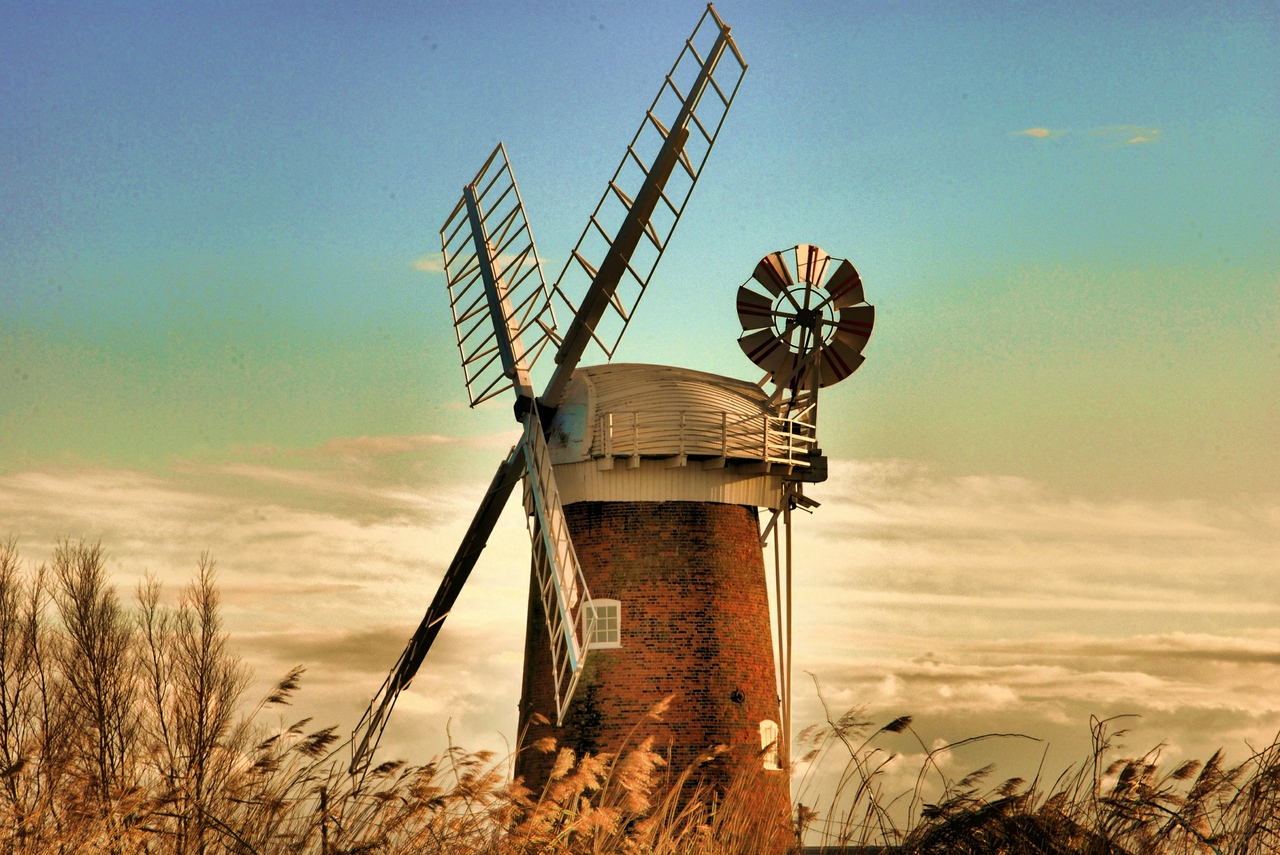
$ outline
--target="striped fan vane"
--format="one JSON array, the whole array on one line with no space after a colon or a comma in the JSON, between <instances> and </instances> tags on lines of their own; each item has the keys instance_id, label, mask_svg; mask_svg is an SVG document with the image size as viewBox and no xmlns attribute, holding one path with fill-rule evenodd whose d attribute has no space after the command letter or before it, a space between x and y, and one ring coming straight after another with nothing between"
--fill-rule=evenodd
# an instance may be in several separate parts
<instances>
[{"instance_id":1,"label":"striped fan vane","mask_svg":"<svg viewBox=\"0 0 1280 855\"><path fill-rule=\"evenodd\" d=\"M793 394L811 387L816 376L819 387L831 386L852 374L865 361L861 353L870 336L874 322L874 307L866 304L860 275L849 261L832 257L818 246L802 244L791 249L770 253L759 261L750 279L738 289L737 310L744 333L738 343L746 355L762 369L779 389L790 389Z\"/></svg>"}]
</instances>

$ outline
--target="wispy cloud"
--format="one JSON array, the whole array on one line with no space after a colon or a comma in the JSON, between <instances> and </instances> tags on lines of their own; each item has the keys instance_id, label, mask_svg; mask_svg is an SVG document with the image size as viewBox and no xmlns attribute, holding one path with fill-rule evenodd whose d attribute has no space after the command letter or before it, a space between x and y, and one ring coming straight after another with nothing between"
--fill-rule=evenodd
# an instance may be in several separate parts
<instances>
[{"instance_id":1,"label":"wispy cloud","mask_svg":"<svg viewBox=\"0 0 1280 855\"><path fill-rule=\"evenodd\" d=\"M416 259L413 263L413 269L423 272L432 273L441 273L445 271L442 253L437 252L425 255Z\"/></svg>"},{"instance_id":2,"label":"wispy cloud","mask_svg":"<svg viewBox=\"0 0 1280 855\"><path fill-rule=\"evenodd\" d=\"M859 608L892 615L904 626L927 615L981 613L988 630L1026 635L1073 627L1124 635L1180 620L1185 632L1267 620L1280 609L1280 596L1271 591L1269 568L1280 566L1280 531L1274 498L1227 504L1190 501L1097 500L1059 494L1026 479L991 476L940 479L916 464L901 461L843 462L833 467L831 481L810 490L824 505L816 515L802 519L807 583L826 588L814 603L816 609Z\"/></svg>"},{"instance_id":3,"label":"wispy cloud","mask_svg":"<svg viewBox=\"0 0 1280 855\"><path fill-rule=\"evenodd\" d=\"M1034 127L1019 131L1015 134L1032 137L1038 139L1046 139L1058 137L1066 132L1062 130L1052 130L1041 127Z\"/></svg>"},{"instance_id":4,"label":"wispy cloud","mask_svg":"<svg viewBox=\"0 0 1280 855\"><path fill-rule=\"evenodd\" d=\"M1003 476L943 477L909 461L844 461L833 464L831 480L806 491L824 504L797 523L795 667L821 675L834 706L864 704L880 718L912 712L929 732L957 738L985 730L1018 730L1055 741L1061 762L1077 759L1086 750L1089 714L1141 713L1138 739L1171 742L1202 757L1221 745L1240 751L1244 739L1268 739L1280 722L1280 689L1270 675L1280 654L1280 632L1273 629L1280 604L1273 577L1280 562L1280 497L1252 497L1230 503L1089 498L1061 493L1030 480ZM809 722L822 712L798 685L796 720Z\"/></svg>"},{"instance_id":5,"label":"wispy cloud","mask_svg":"<svg viewBox=\"0 0 1280 855\"><path fill-rule=\"evenodd\" d=\"M328 455L293 455L279 463L254 459L211 463L183 461L163 475L111 469L59 469L0 475L0 536L17 535L24 559L35 564L48 559L58 538L101 540L115 581L125 598L145 573L159 578L172 598L189 577L201 550L209 549L217 562L227 624L237 650L255 667L259 692L296 661L309 667L297 714L352 726L423 614L488 482L455 478L442 487L438 470L459 471L458 457L478 457L481 471L491 468L492 449L470 447L467 441L387 441L368 438L350 445L337 440ZM460 644L462 648L419 676L386 743L392 750L435 751L445 720L431 711L455 714L454 733L470 746L504 749L496 732L513 730L508 718L517 698L529 567L528 539L521 514L509 510L497 527L439 643L441 657ZM383 470L348 463L340 451L376 455L400 447L415 447L418 457ZM419 692L444 708L413 713Z\"/></svg>"},{"instance_id":6,"label":"wispy cloud","mask_svg":"<svg viewBox=\"0 0 1280 855\"><path fill-rule=\"evenodd\" d=\"M1159 129L1154 127L1134 125L1117 125L1095 129L1091 133L1095 136L1105 139L1111 146L1123 146L1158 142L1161 138Z\"/></svg>"},{"instance_id":7,"label":"wispy cloud","mask_svg":"<svg viewBox=\"0 0 1280 855\"><path fill-rule=\"evenodd\" d=\"M1090 498L1062 493L1028 479L1000 476L945 477L910 461L834 461L830 480L808 490L823 506L796 521L795 671L819 674L833 706L866 704L876 717L914 713L926 739L955 738L989 730L1022 730L1064 745L1068 760L1088 744L1087 715L1139 712L1152 744L1166 738L1193 753L1234 739L1261 738L1280 721L1280 687L1270 674L1280 660L1275 568L1280 565L1280 499L1263 497L1230 503ZM177 591L205 547L218 559L229 628L265 683L297 660L310 667L300 713L349 725L356 720L423 612L481 497L505 435L466 440L430 435L340 438L300 454L248 449L243 460L184 461L162 475L107 469L49 470L0 476L0 534L15 533L28 560L45 560L59 536L101 538L123 592L148 571ZM505 748L495 733L513 731L527 603L529 548L521 514L508 509L389 733L389 744L417 754L443 746L445 718L467 745ZM797 722L819 720L816 696L796 676ZM458 477L459 464L473 460L477 477Z\"/></svg>"},{"instance_id":8,"label":"wispy cloud","mask_svg":"<svg viewBox=\"0 0 1280 855\"><path fill-rule=\"evenodd\" d=\"M437 252L425 255L413 261L413 268L418 271L430 273L445 273L445 267L442 253ZM503 253L497 257L498 268L505 268L516 261L517 255L509 253ZM548 263L547 259L539 255L537 259L540 265L545 268Z\"/></svg>"},{"instance_id":9,"label":"wispy cloud","mask_svg":"<svg viewBox=\"0 0 1280 855\"><path fill-rule=\"evenodd\" d=\"M330 440L304 453L316 455L330 455L354 457L377 457L409 453L442 446L452 446L472 448L504 448L514 444L518 439L521 432L517 429L489 435L463 438L432 434L366 436Z\"/></svg>"},{"instance_id":10,"label":"wispy cloud","mask_svg":"<svg viewBox=\"0 0 1280 855\"><path fill-rule=\"evenodd\" d=\"M1081 137L1103 141L1110 147L1158 142L1161 138L1161 131L1155 127L1126 124L1090 129L1082 131L1073 131L1069 129L1051 129L1043 127L1033 127L1014 132L1013 136L1024 136L1039 140L1055 139L1069 134L1077 138Z\"/></svg>"}]
</instances>

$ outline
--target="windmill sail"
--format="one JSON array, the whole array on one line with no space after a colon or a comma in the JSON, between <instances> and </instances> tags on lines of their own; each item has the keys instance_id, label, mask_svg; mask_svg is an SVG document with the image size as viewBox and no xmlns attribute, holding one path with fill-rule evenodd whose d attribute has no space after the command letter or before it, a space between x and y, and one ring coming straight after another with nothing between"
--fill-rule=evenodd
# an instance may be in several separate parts
<instances>
[{"instance_id":1,"label":"windmill sail","mask_svg":"<svg viewBox=\"0 0 1280 855\"><path fill-rule=\"evenodd\" d=\"M526 458L523 452L523 444L517 444L500 465L473 518L471 523L448 568L426 613L394 667L358 724L352 738L353 754L350 770L352 774L362 772L371 757L400 692L409 686L481 554L516 484L524 471Z\"/></svg>"},{"instance_id":2,"label":"windmill sail","mask_svg":"<svg viewBox=\"0 0 1280 855\"><path fill-rule=\"evenodd\" d=\"M556 356L558 370L542 400L554 409L585 347L593 340L611 360L663 253L704 166L747 67L730 34L730 29L709 5L650 106L552 290L554 303L577 319L592 308L596 317L589 323L574 324ZM673 158L674 171L664 176L659 168L666 158ZM650 210L640 211L647 190L655 193ZM632 245L620 254L615 247L628 237Z\"/></svg>"},{"instance_id":3,"label":"windmill sail","mask_svg":"<svg viewBox=\"0 0 1280 855\"><path fill-rule=\"evenodd\" d=\"M528 371L550 343L559 343L554 313L535 244L504 146L500 142L471 182L441 229L442 253L458 345L469 398L473 406L515 388L518 395L532 396L528 387Z\"/></svg>"},{"instance_id":4,"label":"windmill sail","mask_svg":"<svg viewBox=\"0 0 1280 855\"><path fill-rule=\"evenodd\" d=\"M555 673L558 715L564 716L586 654L580 633L580 609L589 606L589 596L572 546L546 448L529 378L529 366L555 337L554 321L534 244L504 148L500 143L463 194L441 231L444 261L467 389L473 406L511 388L518 394L517 411L523 413L525 434L500 466L425 616L353 734L352 774L366 768L400 692L410 684L482 552L518 479L524 474L526 508L532 516L534 574L546 611ZM530 333L533 347L523 346L524 333Z\"/></svg>"},{"instance_id":5,"label":"windmill sail","mask_svg":"<svg viewBox=\"0 0 1280 855\"><path fill-rule=\"evenodd\" d=\"M594 620L587 588L569 532L543 433L535 410L528 415L522 445L525 456L524 502L533 548L533 566L534 582L538 589L550 644L558 726L562 722L585 662L588 626L584 626L583 614Z\"/></svg>"}]
</instances>

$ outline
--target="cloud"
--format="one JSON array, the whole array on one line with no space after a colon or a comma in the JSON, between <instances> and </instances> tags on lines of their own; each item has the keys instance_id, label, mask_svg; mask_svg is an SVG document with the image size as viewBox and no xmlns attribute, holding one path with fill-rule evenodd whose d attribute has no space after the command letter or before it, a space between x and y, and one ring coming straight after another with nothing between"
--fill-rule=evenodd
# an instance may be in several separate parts
<instances>
[{"instance_id":1,"label":"cloud","mask_svg":"<svg viewBox=\"0 0 1280 855\"><path fill-rule=\"evenodd\" d=\"M1174 743L1185 755L1203 758L1222 745L1239 755L1247 740L1268 742L1280 724L1280 688L1271 674L1280 658L1280 632L1274 629L1280 602L1274 579L1280 560L1280 496L1252 496L1230 501L1152 501L1128 497L1094 498L1061 493L1028 479L991 475L946 478L911 460L833 461L830 481L805 489L823 505L795 522L794 669L818 674L834 707L864 705L879 722L904 713L915 714L921 734L959 738L981 732L1017 730L1054 742L1049 764L1073 762L1088 752L1088 716L1136 712L1135 741ZM1007 751L1012 773L1035 772L1040 748L999 747L992 759ZM796 682L796 722L812 721L823 714L805 683Z\"/></svg>"},{"instance_id":2,"label":"cloud","mask_svg":"<svg viewBox=\"0 0 1280 855\"><path fill-rule=\"evenodd\" d=\"M1158 142L1161 138L1159 129L1154 127L1125 124L1094 129L1091 133L1108 141L1109 145L1113 147Z\"/></svg>"},{"instance_id":3,"label":"cloud","mask_svg":"<svg viewBox=\"0 0 1280 855\"><path fill-rule=\"evenodd\" d=\"M441 273L445 271L442 253L437 252L425 255L417 259L413 263L413 268L418 271L430 273Z\"/></svg>"},{"instance_id":4,"label":"cloud","mask_svg":"<svg viewBox=\"0 0 1280 855\"><path fill-rule=\"evenodd\" d=\"M1052 130L1040 127L1036 127L1016 132L1016 135L1023 135L1032 137L1038 139L1043 139L1054 138L1062 135L1066 132L1062 130Z\"/></svg>"},{"instance_id":5,"label":"cloud","mask_svg":"<svg viewBox=\"0 0 1280 855\"><path fill-rule=\"evenodd\" d=\"M1160 130L1152 127L1127 124L1092 129L1083 133L1088 137L1102 138L1111 146L1118 146L1157 142L1161 139ZM1057 138L1070 133L1074 136L1079 133L1063 129L1053 130L1042 127L1033 127L1013 133L1017 136L1026 136L1038 139L1048 139Z\"/></svg>"},{"instance_id":6,"label":"cloud","mask_svg":"<svg viewBox=\"0 0 1280 855\"><path fill-rule=\"evenodd\" d=\"M417 435L390 435L374 436L364 435L352 438L341 438L329 440L309 452L322 455L359 456L384 456L422 450L429 447L452 444L458 440L454 438L435 434L421 434Z\"/></svg>"},{"instance_id":7,"label":"cloud","mask_svg":"<svg viewBox=\"0 0 1280 855\"><path fill-rule=\"evenodd\" d=\"M795 522L795 720L801 725L820 720L823 712L801 672L818 674L834 709L863 704L881 720L911 712L925 741L1017 730L1053 741L1050 764L1071 762L1087 750L1089 714L1141 713L1140 739L1168 740L1195 756L1269 737L1280 721L1280 688L1272 674L1279 659L1280 498L1262 496L1223 502L1093 498L1059 492L1029 479L997 475L944 476L912 460L832 461L830 480L805 489L823 505ZM157 575L172 598L207 547L218 562L226 620L237 648L257 669L260 690L296 661L309 665L297 713L353 726L425 610L496 466L494 447L509 448L513 434L464 439L430 434L335 438L303 452L245 448L244 459L180 462L164 473L66 468L0 475L0 535L16 534L28 562L46 561L58 536L101 538L123 596L145 572ZM449 716L457 742L506 752L500 733L514 733L528 592L529 544L522 514L508 507L386 738L392 753L419 758L445 745L444 725Z\"/></svg>"},{"instance_id":8,"label":"cloud","mask_svg":"<svg viewBox=\"0 0 1280 855\"><path fill-rule=\"evenodd\" d=\"M390 446L420 446L421 460L373 469L332 455L286 457L284 466L261 460L202 463L184 460L165 473L147 473L115 469L55 469L0 475L0 536L15 535L28 568L48 560L59 537L102 542L114 582L127 602L136 582L148 573L161 580L172 603L206 548L216 560L225 621L236 650L253 666L256 680L249 697L256 698L294 662L306 663L309 670L294 712L352 727L423 614L484 491L488 479L473 481L453 474L469 467L455 463L477 457L482 470L491 470L492 451L461 441L378 442L368 438L350 450L378 455ZM528 537L521 514L508 508L493 534L434 651L412 689L446 711L415 713L411 698L387 737L388 748L417 759L443 746L445 719L454 714L454 735L469 747L506 750L498 731L514 732L529 571ZM448 485L438 483L442 467L451 472Z\"/></svg>"},{"instance_id":9,"label":"cloud","mask_svg":"<svg viewBox=\"0 0 1280 855\"><path fill-rule=\"evenodd\" d=\"M413 261L413 269L428 273L441 273L446 272L442 253L437 252L425 255ZM516 259L516 254L510 253L504 253L498 256L497 262L500 269L504 269ZM540 265L545 268L548 263L547 259L539 255L537 259Z\"/></svg>"},{"instance_id":10,"label":"cloud","mask_svg":"<svg viewBox=\"0 0 1280 855\"><path fill-rule=\"evenodd\" d=\"M1117 612L1130 614L1136 612L1247 615L1280 614L1280 604L1231 601L1215 603L1196 600L1123 600L1081 597L1012 597L985 594L975 595L930 594L911 592L874 592L850 591L837 599L844 604L881 605L932 610L943 609L976 609L1025 613L1040 611Z\"/></svg>"},{"instance_id":11,"label":"cloud","mask_svg":"<svg viewBox=\"0 0 1280 855\"><path fill-rule=\"evenodd\" d=\"M1256 728L1254 738L1269 738L1280 717L1274 693L1259 689L1272 683L1268 676L1275 668L1276 637L1264 640L1259 651L1238 650L1235 638L1202 639L1205 648L1180 649L1177 634L1101 640L1081 637L1044 637L1032 639L983 641L910 635L865 636L862 656L819 661L829 696L866 703L888 715L905 707L921 717L953 715L962 707L970 715L1021 706L1026 729L1049 728L1057 710L1072 710L1077 723L1092 713L1124 711L1142 714L1194 711L1210 713L1241 728ZM1207 747L1225 736L1213 732L1186 734L1195 718L1180 724L1182 740ZM886 671L892 676L893 695L885 695ZM1170 734L1153 734L1156 741Z\"/></svg>"},{"instance_id":12,"label":"cloud","mask_svg":"<svg viewBox=\"0 0 1280 855\"><path fill-rule=\"evenodd\" d=\"M476 437L452 437L436 434L387 435L332 439L304 453L314 455L328 455L350 457L377 457L410 453L441 446L453 446L494 449L511 447L518 439L521 432L517 429Z\"/></svg>"}]
</instances>

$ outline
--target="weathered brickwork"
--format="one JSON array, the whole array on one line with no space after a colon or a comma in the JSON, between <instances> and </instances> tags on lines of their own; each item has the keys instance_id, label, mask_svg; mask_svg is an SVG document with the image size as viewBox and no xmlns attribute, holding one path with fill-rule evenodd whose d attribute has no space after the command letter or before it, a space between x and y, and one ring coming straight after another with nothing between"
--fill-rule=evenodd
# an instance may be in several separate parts
<instances>
[{"instance_id":1,"label":"weathered brickwork","mask_svg":"<svg viewBox=\"0 0 1280 855\"><path fill-rule=\"evenodd\" d=\"M735 505L693 502L580 502L564 508L591 595L621 602L621 649L593 650L563 728L556 728L546 628L537 597L531 595L520 720L525 746L547 735L579 752L616 751L630 735L632 745L649 734L677 772L714 746L729 745L729 753L704 767L705 776L716 786L725 787L735 771L760 769L759 722L779 719L765 573L756 509ZM790 785L783 770L755 775L762 811L786 818ZM545 780L555 756L522 750L516 770L536 790ZM661 722L643 723L646 712L669 695L675 696ZM529 720L538 711L553 724L537 726Z\"/></svg>"}]
</instances>

